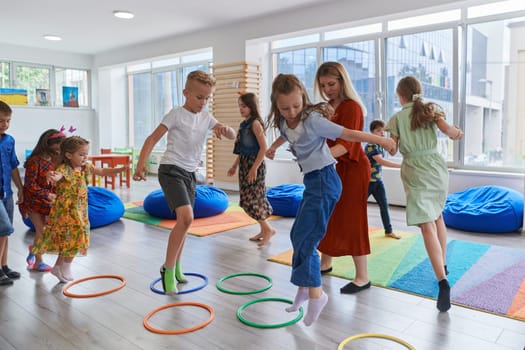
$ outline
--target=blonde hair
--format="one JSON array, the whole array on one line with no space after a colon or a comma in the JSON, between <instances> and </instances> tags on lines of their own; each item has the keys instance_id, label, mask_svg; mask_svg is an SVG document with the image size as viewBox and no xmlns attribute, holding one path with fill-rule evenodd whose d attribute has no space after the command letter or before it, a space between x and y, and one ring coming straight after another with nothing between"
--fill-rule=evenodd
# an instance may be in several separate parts
<instances>
[{"instance_id":1,"label":"blonde hair","mask_svg":"<svg viewBox=\"0 0 525 350\"><path fill-rule=\"evenodd\" d=\"M328 99L320 87L320 78L322 77L331 76L339 80L342 85L341 94L343 99L347 100L349 99L355 101L360 107L362 111L363 116L367 115L367 110L362 100L356 90L345 67L341 64L337 62L326 62L320 65L316 73L315 80L315 92L321 96L324 100L328 100Z\"/></svg>"},{"instance_id":2,"label":"blonde hair","mask_svg":"<svg viewBox=\"0 0 525 350\"><path fill-rule=\"evenodd\" d=\"M189 85L193 82L198 82L202 84L207 85L213 88L215 85L215 81L213 77L205 72L200 70L197 70L190 72L187 77L185 88L188 89Z\"/></svg>"},{"instance_id":3,"label":"blonde hair","mask_svg":"<svg viewBox=\"0 0 525 350\"><path fill-rule=\"evenodd\" d=\"M401 79L398 83L396 90L398 95L408 102L412 101L413 103L411 114L411 130L415 130L419 128L426 128L432 124L436 118L444 117L444 113L442 107L432 102L424 103L422 99L423 93L421 84L414 76L408 76Z\"/></svg>"},{"instance_id":4,"label":"blonde hair","mask_svg":"<svg viewBox=\"0 0 525 350\"><path fill-rule=\"evenodd\" d=\"M294 92L299 92L302 96L302 113L304 117L301 117L302 119L307 118L311 111L316 111L328 119L332 115L333 111L327 103L312 104L308 96L305 88L303 84L295 75L289 74L279 74L274 80L272 84L271 101L270 113L267 122L267 126L270 127L279 128L281 123L284 118L277 107L277 99L279 95L288 95Z\"/></svg>"}]
</instances>

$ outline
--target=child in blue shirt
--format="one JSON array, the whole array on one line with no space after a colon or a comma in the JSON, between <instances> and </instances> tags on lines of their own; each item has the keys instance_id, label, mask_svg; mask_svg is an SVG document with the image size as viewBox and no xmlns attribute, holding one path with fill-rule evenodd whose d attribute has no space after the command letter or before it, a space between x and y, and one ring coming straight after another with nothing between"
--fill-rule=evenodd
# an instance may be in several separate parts
<instances>
[{"instance_id":1,"label":"child in blue shirt","mask_svg":"<svg viewBox=\"0 0 525 350\"><path fill-rule=\"evenodd\" d=\"M383 158L384 154L384 150L380 145L369 143L365 147L365 152L370 162L371 168L371 176L368 191L368 198L371 194L376 201L380 209L380 213L385 232L385 236L397 239L401 239L401 236L393 232L388 209L388 203L385 188L382 179L382 166L400 168L400 164L388 160ZM385 137L385 123L381 120L373 120L370 124L370 132L381 137Z\"/></svg>"},{"instance_id":2,"label":"child in blue shirt","mask_svg":"<svg viewBox=\"0 0 525 350\"><path fill-rule=\"evenodd\" d=\"M373 142L384 146L387 151L395 146L391 140L359 131L347 129L328 120L332 110L327 104L311 105L306 90L301 82L296 76L289 74L279 74L272 83L271 108L268 124L280 130L281 136L271 145L266 154L268 158L273 159L277 148L287 141L304 175L303 180L305 187L302 200L290 233L291 242L293 247L291 282L298 288L293 304L285 310L290 312L295 311L308 299L308 308L304 321L305 325L309 326L316 321L328 300L328 296L322 291L321 281L320 260L317 248L326 231L328 220L339 197L342 189L340 178L335 169L336 160L331 154L325 139L341 139L357 142Z\"/></svg>"},{"instance_id":3,"label":"child in blue shirt","mask_svg":"<svg viewBox=\"0 0 525 350\"><path fill-rule=\"evenodd\" d=\"M8 237L14 232L13 223L13 214L14 210L13 193L11 187L11 181L13 181L18 190L18 198L17 205L23 201L23 186L18 168L19 162L16 155L15 148L15 140L11 135L5 134L10 125L12 112L8 104L0 100L0 200L0 261L1 265L0 274L0 285L9 285L13 284L13 279L20 279L20 273L12 270L7 266L8 248Z\"/></svg>"}]
</instances>

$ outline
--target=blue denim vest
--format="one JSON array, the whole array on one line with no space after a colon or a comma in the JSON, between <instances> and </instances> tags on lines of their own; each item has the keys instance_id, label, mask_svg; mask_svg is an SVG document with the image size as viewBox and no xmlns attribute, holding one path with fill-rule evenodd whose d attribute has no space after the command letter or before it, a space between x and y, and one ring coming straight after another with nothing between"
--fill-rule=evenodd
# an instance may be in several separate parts
<instances>
[{"instance_id":1,"label":"blue denim vest","mask_svg":"<svg viewBox=\"0 0 525 350\"><path fill-rule=\"evenodd\" d=\"M233 153L246 156L256 156L260 149L258 142L252 130L252 124L255 118L251 117L246 120L240 123L239 129L235 143Z\"/></svg>"}]
</instances>

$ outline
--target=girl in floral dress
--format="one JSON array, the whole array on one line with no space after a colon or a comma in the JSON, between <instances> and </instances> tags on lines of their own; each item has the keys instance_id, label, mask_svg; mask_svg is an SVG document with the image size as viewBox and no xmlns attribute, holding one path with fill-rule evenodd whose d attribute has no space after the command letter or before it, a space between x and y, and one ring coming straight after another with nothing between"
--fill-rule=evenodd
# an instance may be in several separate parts
<instances>
[{"instance_id":1,"label":"girl in floral dress","mask_svg":"<svg viewBox=\"0 0 525 350\"><path fill-rule=\"evenodd\" d=\"M88 182L92 174L104 176L121 172L126 168L98 168L87 162L89 146L89 142L81 137L77 136L72 136L67 138L62 142L60 155L56 170L48 172L47 179L56 185L56 199L50 211L48 222L41 238L33 247L33 253L38 254L50 253L59 254L51 273L57 277L60 282L65 283L74 279L71 272L71 263L76 255L86 256L89 245L89 233L90 225L88 217Z\"/></svg>"}]
</instances>

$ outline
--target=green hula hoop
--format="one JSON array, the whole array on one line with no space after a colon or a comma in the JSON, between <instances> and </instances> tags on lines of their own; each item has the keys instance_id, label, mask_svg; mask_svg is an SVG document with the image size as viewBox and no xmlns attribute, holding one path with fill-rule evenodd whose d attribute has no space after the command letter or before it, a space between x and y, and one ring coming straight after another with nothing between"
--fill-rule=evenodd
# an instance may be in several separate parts
<instances>
[{"instance_id":1,"label":"green hula hoop","mask_svg":"<svg viewBox=\"0 0 525 350\"><path fill-rule=\"evenodd\" d=\"M218 280L216 284L217 289L225 293L239 295L245 295L258 293L266 291L272 287L272 280L270 276L258 273L244 272L242 273L238 273L225 276ZM239 276L253 276L260 277L266 279L269 283L268 285L260 289L248 291L235 291L226 289L222 286L223 282L228 279Z\"/></svg>"},{"instance_id":2,"label":"green hula hoop","mask_svg":"<svg viewBox=\"0 0 525 350\"><path fill-rule=\"evenodd\" d=\"M298 316L291 320L286 322L274 324L260 324L249 321L243 317L242 313L247 307L256 303L270 301L276 301L288 303L293 305L293 301L287 299L281 298L259 298L261 299L256 299L248 302L240 306L237 312L237 316L240 321L245 324L252 327L259 328L264 328L264 329L285 327L296 323L302 318L304 313L302 307L299 308L299 312Z\"/></svg>"},{"instance_id":3,"label":"green hula hoop","mask_svg":"<svg viewBox=\"0 0 525 350\"><path fill-rule=\"evenodd\" d=\"M359 339L368 338L377 338L389 340L395 342L404 346L408 349L411 350L415 350L415 347L410 344L407 342L399 338L392 336L383 334L369 333L364 333L362 334L358 334L347 338L342 341L339 345L337 349L338 350L343 350L344 346L352 341Z\"/></svg>"}]
</instances>

